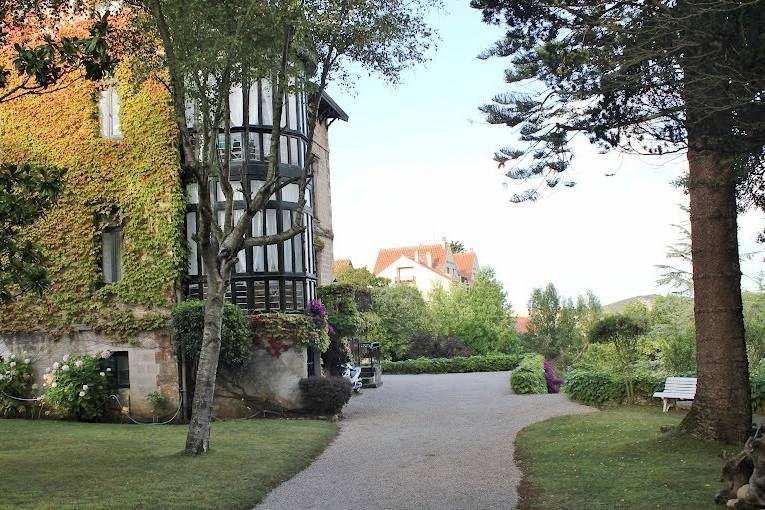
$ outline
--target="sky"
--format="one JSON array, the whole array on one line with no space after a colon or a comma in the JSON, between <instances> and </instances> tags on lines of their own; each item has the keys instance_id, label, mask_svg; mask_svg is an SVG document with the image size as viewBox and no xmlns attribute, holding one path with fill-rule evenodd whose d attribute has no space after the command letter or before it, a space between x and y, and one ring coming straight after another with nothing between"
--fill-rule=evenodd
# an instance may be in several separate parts
<instances>
[{"instance_id":1,"label":"sky","mask_svg":"<svg viewBox=\"0 0 765 510\"><path fill-rule=\"evenodd\" d=\"M355 266L372 268L379 248L438 243L443 238L460 241L477 252L479 265L493 267L517 314L525 316L531 291L552 281L562 295L574 297L591 289L605 304L632 296L668 292L655 284L660 273L655 266L666 262L666 246L678 238L671 224L688 220L677 204L687 204L687 195L670 183L688 168L684 156L663 157L631 156L618 153L601 154L583 138L574 144L574 161L564 178L578 182L574 188L557 187L535 203L512 204L509 200L513 190L522 191L524 185L503 189L504 175L492 159L493 152L515 140L509 127L487 125L477 107L507 88L502 79L507 62L502 59L480 60L475 56L502 36L502 29L482 24L479 11L470 8L468 0L447 1L446 10L431 17L441 39L429 62L406 72L398 85L393 86L376 77L359 77L351 88L335 86L328 91L350 117L348 122L335 121L330 128L332 203L335 259L350 258ZM755 239L765 226L765 214L753 210L739 216L741 252L765 250ZM745 275L754 276L763 268L762 253L741 266ZM745 288L754 284L744 276Z\"/></svg>"}]
</instances>

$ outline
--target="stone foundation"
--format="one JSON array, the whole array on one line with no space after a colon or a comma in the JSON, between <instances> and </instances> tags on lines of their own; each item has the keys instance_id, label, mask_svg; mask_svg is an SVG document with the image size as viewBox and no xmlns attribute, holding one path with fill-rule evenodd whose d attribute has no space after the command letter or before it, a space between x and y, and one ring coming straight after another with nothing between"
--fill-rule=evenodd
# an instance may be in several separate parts
<instances>
[{"instance_id":1,"label":"stone foundation","mask_svg":"<svg viewBox=\"0 0 765 510\"><path fill-rule=\"evenodd\" d=\"M126 351L128 356L130 387L118 390L118 396L133 418L152 419L151 409L146 400L148 394L159 391L166 401L166 412L168 417L175 413L179 403L178 380L178 369L168 330L160 330L142 333L129 343L118 343L90 330L82 330L57 338L44 333L20 333L9 335L0 335L0 355L6 356L11 353L19 355L25 351L31 360L37 383L42 385L42 376L46 368L51 366L56 361L61 362L63 355L96 355L106 350L115 351Z\"/></svg>"},{"instance_id":2,"label":"stone foundation","mask_svg":"<svg viewBox=\"0 0 765 510\"><path fill-rule=\"evenodd\" d=\"M220 370L216 386L215 416L219 418L231 418L248 416L262 409L293 410L302 408L302 397L298 383L300 379L307 377L307 354L305 348L294 347L276 357L263 348L256 348L250 361L243 369L234 371Z\"/></svg>"}]
</instances>

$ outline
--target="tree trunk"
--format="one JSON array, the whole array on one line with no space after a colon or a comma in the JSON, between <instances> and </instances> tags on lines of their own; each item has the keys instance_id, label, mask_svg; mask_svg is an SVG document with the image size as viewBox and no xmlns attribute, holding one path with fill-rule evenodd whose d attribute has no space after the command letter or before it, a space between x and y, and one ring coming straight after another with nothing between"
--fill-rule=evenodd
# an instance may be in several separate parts
<instances>
[{"instance_id":1,"label":"tree trunk","mask_svg":"<svg viewBox=\"0 0 765 510\"><path fill-rule=\"evenodd\" d=\"M218 363L221 344L221 332L226 284L222 283L214 286L210 285L210 293L205 302L203 337L196 379L191 419L189 426L186 443L185 452L194 455L206 453L209 449L209 439Z\"/></svg>"},{"instance_id":2,"label":"tree trunk","mask_svg":"<svg viewBox=\"0 0 765 510\"><path fill-rule=\"evenodd\" d=\"M730 158L708 148L703 142L694 147L693 133L689 128L689 186L694 295L694 310L697 351L698 380L696 396L691 410L681 424L680 429L695 435L735 444L742 444L750 432L752 416L749 379L744 330L740 282L741 277L737 236L737 218L735 182Z\"/></svg>"}]
</instances>

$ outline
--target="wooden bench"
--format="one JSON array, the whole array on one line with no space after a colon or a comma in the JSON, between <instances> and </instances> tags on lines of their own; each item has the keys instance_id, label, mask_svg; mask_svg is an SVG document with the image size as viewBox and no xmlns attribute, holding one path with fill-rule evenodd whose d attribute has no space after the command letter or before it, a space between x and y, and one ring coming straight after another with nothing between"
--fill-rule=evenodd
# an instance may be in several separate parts
<instances>
[{"instance_id":1,"label":"wooden bench","mask_svg":"<svg viewBox=\"0 0 765 510\"><path fill-rule=\"evenodd\" d=\"M675 404L677 400L693 400L695 397L697 378L691 377L669 377L666 379L664 391L653 393L654 397L663 399L663 412L667 412L671 406Z\"/></svg>"}]
</instances>

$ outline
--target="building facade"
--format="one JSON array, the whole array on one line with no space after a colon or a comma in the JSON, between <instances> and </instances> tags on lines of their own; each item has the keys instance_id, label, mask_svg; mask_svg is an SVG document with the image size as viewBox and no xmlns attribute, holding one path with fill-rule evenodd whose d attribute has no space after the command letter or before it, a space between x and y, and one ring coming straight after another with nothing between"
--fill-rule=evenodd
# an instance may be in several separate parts
<instances>
[{"instance_id":1,"label":"building facade","mask_svg":"<svg viewBox=\"0 0 765 510\"><path fill-rule=\"evenodd\" d=\"M0 106L0 161L33 161L65 168L64 193L55 207L27 233L44 248L51 265L52 285L43 296L23 295L0 309L0 354L25 351L32 356L37 375L65 354L88 354L108 350L123 359L130 379L118 392L133 416L149 415L146 395L158 390L172 405L180 403L184 378L167 329L169 307L183 299L205 297L205 279L193 236L197 221L196 185L181 174L176 130L168 94L161 84L150 80L137 87L127 67L121 65L109 86L76 80L63 89L43 96L28 96ZM305 211L306 232L284 243L242 251L227 298L250 313L272 312L302 312L320 284L332 282L332 228L328 128L334 119L348 117L329 97L323 99L313 149L317 159ZM247 175L238 185L236 200L257 189L263 178L271 131L269 84L262 82L246 90L232 89L232 175ZM263 380L250 385L285 408L300 405L296 380L307 375L308 363L306 351L297 349L273 361L258 351L252 359ZM284 133L280 145L280 172L291 176L302 169L308 117L305 98L295 94L285 98ZM296 187L288 186L276 194L252 224L252 235L280 232L290 224L297 208ZM215 184L215 209L222 209L221 197Z\"/></svg>"},{"instance_id":2,"label":"building facade","mask_svg":"<svg viewBox=\"0 0 765 510\"><path fill-rule=\"evenodd\" d=\"M460 253L453 253L451 246L444 238L441 244L420 245L407 247L386 248L379 251L373 271L376 276L390 279L392 282L415 285L426 298L435 287L447 289L452 283L457 282L472 284L474 274L479 270L478 262L476 253L472 250Z\"/></svg>"}]
</instances>

